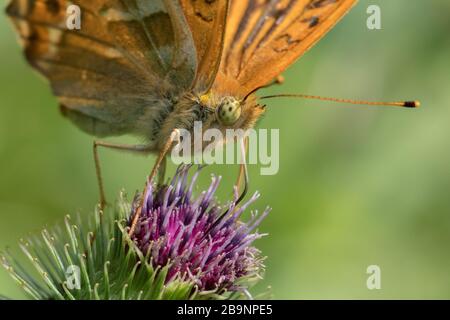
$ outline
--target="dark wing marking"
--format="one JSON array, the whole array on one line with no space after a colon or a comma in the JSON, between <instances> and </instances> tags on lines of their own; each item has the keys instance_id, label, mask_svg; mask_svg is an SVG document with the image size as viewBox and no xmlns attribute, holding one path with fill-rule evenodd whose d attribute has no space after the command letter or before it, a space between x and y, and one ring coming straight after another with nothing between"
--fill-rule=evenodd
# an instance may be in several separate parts
<instances>
[{"instance_id":1,"label":"dark wing marking","mask_svg":"<svg viewBox=\"0 0 450 320\"><path fill-rule=\"evenodd\" d=\"M355 4L356 0L232 0L229 18L227 24L224 53L220 70L227 76L233 78L250 90L266 84L283 71L310 48Z\"/></svg>"}]
</instances>

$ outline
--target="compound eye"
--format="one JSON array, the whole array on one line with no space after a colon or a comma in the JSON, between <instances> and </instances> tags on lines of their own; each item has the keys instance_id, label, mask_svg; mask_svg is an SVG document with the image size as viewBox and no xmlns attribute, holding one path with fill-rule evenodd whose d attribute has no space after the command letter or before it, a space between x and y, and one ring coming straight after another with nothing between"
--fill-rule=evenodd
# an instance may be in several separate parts
<instances>
[{"instance_id":1,"label":"compound eye","mask_svg":"<svg viewBox=\"0 0 450 320\"><path fill-rule=\"evenodd\" d=\"M239 101L233 98L224 98L217 109L217 115L218 119L223 125L230 126L234 124L239 118L241 114L241 107Z\"/></svg>"}]
</instances>

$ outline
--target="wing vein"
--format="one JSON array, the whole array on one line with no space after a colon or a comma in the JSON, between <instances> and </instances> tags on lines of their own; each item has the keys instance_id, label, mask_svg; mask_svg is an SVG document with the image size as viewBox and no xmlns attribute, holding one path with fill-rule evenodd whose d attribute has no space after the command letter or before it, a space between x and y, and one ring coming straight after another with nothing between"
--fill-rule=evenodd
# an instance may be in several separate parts
<instances>
[{"instance_id":1,"label":"wing vein","mask_svg":"<svg viewBox=\"0 0 450 320\"><path fill-rule=\"evenodd\" d=\"M142 67L140 63L129 54L127 52L123 47L119 46L113 45L100 39L91 36L81 32L72 32L71 35L89 40L97 43L102 46L118 50L124 57L136 67L142 71L142 75L144 75L148 80L153 81L154 77L144 68ZM9 15L15 19L25 21L33 24L51 29L58 30L63 32L67 32L67 29L59 26L28 18L23 16L17 15Z\"/></svg>"}]
</instances>

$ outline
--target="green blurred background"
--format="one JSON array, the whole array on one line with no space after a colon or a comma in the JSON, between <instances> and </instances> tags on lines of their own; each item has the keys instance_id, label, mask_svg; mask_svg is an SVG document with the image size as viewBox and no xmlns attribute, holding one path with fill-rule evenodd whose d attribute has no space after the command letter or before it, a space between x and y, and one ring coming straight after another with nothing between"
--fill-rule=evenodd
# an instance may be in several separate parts
<instances>
[{"instance_id":1,"label":"green blurred background","mask_svg":"<svg viewBox=\"0 0 450 320\"><path fill-rule=\"evenodd\" d=\"M352 299L407 298L450 298L450 90L450 2L446 0L412 0L378 1L359 1L355 9L313 49L285 73L286 84L265 91L272 93L305 93L374 100L419 99L423 107L418 110L345 106L320 102L282 99L269 101L268 113L260 126L266 128L280 128L280 172L274 176L260 176L258 165L251 166L251 188L259 190L263 195L255 207L262 209L268 204L274 208L259 230L271 234L256 244L268 256L266 278L255 291L261 291L270 284L275 298L299 299L334 298ZM11 246L13 252L19 252L15 244L20 237L62 220L64 214L78 212L88 214L96 204L97 192L92 153L92 139L61 117L48 85L25 63L9 22L2 13L0 17L0 247ZM131 193L141 188L154 160L111 151L101 151L108 197L113 198L122 187ZM227 200L237 167L215 166L205 170L226 175L220 191L220 199ZM366 9L369 4L379 4L382 10L382 30L369 31L366 27ZM24 297L4 270L0 270L0 294L18 298ZM368 290L366 268L373 264L381 266L381 290ZM209 174L204 174L200 185L207 185ZM134 138L126 137L112 140L134 142Z\"/></svg>"}]
</instances>

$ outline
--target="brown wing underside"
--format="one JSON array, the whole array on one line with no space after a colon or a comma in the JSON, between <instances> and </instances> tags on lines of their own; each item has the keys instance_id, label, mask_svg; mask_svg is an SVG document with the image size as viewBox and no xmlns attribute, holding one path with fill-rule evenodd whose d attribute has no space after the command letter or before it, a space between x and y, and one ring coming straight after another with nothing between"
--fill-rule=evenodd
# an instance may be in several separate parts
<instances>
[{"instance_id":1,"label":"brown wing underside","mask_svg":"<svg viewBox=\"0 0 450 320\"><path fill-rule=\"evenodd\" d=\"M163 96L169 93L174 95L190 88L194 80L197 64L194 42L181 6L177 1L167 0L12 0L7 8L7 13L15 25L23 44L26 57L29 63L49 80L53 90L68 117L84 130L96 135L113 135L133 132L140 117L145 113L153 112L157 116L164 107L161 101ZM80 7L81 13L81 29L69 30L66 25L67 9L72 3Z\"/></svg>"},{"instance_id":2,"label":"brown wing underside","mask_svg":"<svg viewBox=\"0 0 450 320\"><path fill-rule=\"evenodd\" d=\"M266 84L282 72L317 42L326 32L330 30L349 9L355 4L357 0L232 0L229 16L227 23L224 51L221 62L220 72L227 77L235 79L249 91Z\"/></svg>"}]
</instances>

